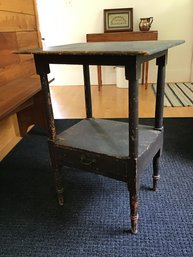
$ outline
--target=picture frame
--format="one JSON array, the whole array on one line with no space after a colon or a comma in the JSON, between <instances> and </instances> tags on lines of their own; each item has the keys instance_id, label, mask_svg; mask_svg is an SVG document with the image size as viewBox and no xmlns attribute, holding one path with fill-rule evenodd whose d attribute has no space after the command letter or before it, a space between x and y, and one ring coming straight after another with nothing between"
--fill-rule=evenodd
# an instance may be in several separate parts
<instances>
[{"instance_id":1,"label":"picture frame","mask_svg":"<svg viewBox=\"0 0 193 257\"><path fill-rule=\"evenodd\" d=\"M104 32L114 32L129 31L133 31L133 8L120 8L118 9L104 9Z\"/></svg>"}]
</instances>

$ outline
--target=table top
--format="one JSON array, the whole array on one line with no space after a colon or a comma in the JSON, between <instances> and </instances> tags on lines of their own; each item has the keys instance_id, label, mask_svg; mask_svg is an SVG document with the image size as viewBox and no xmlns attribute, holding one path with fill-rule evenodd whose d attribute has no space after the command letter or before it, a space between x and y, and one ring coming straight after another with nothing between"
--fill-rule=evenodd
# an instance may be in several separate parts
<instances>
[{"instance_id":1,"label":"table top","mask_svg":"<svg viewBox=\"0 0 193 257\"><path fill-rule=\"evenodd\" d=\"M34 49L28 49L20 50L14 53L23 54L28 54L49 55L62 55L83 56L81 55L88 56L95 56L99 55L106 56L123 56L150 55L158 53L181 44L185 42L184 40L157 40L153 41L143 41L109 42L84 43L69 44L67 45L56 46L44 48Z\"/></svg>"}]
</instances>

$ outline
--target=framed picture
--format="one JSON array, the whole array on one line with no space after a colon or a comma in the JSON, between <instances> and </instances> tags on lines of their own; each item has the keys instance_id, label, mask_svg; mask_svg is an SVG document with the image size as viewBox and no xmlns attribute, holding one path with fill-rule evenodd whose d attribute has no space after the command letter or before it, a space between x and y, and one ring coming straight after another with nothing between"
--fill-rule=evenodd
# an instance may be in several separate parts
<instances>
[{"instance_id":1,"label":"framed picture","mask_svg":"<svg viewBox=\"0 0 193 257\"><path fill-rule=\"evenodd\" d=\"M120 9L104 9L104 32L114 32L129 31L133 31L133 8L122 8Z\"/></svg>"}]
</instances>

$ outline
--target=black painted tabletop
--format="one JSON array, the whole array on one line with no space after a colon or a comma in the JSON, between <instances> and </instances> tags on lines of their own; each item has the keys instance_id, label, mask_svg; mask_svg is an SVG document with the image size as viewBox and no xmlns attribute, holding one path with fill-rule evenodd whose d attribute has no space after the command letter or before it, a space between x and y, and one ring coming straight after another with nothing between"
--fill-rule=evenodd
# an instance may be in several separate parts
<instances>
[{"instance_id":1,"label":"black painted tabletop","mask_svg":"<svg viewBox=\"0 0 193 257\"><path fill-rule=\"evenodd\" d=\"M158 40L154 41L138 41L116 42L107 42L85 43L80 43L64 45L35 49L26 49L20 50L14 53L25 54L43 54L56 55L54 54L61 55L116 55L130 56L133 55L151 55L163 51L181 44L185 42L184 40Z\"/></svg>"}]
</instances>

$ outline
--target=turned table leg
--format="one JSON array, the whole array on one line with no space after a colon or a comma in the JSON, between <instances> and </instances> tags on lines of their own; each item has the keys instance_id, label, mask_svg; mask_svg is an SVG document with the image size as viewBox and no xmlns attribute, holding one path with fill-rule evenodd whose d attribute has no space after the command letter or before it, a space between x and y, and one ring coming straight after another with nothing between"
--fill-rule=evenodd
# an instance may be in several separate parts
<instances>
[{"instance_id":1,"label":"turned table leg","mask_svg":"<svg viewBox=\"0 0 193 257\"><path fill-rule=\"evenodd\" d=\"M55 185L58 201L59 205L62 206L64 205L64 197L63 193L64 191L62 178L61 171L61 167L57 159L57 155L56 151L57 151L55 147L53 142L52 141L48 141L48 144L50 156L51 164L54 175Z\"/></svg>"},{"instance_id":2,"label":"turned table leg","mask_svg":"<svg viewBox=\"0 0 193 257\"><path fill-rule=\"evenodd\" d=\"M138 122L139 124L138 117L138 83L141 71L141 63L135 60L133 64L128 67L125 68L125 73L126 77L129 81L129 90L128 91L129 95L129 132L128 130L129 138L129 152L128 175L128 188L130 195L130 210L131 228L131 232L134 234L138 233L137 232L138 218L138 196L137 198L138 190L138 175L137 171L138 165Z\"/></svg>"},{"instance_id":3,"label":"turned table leg","mask_svg":"<svg viewBox=\"0 0 193 257\"><path fill-rule=\"evenodd\" d=\"M102 70L100 65L97 65L97 69L98 83L98 90L100 91L102 87Z\"/></svg>"},{"instance_id":4,"label":"turned table leg","mask_svg":"<svg viewBox=\"0 0 193 257\"><path fill-rule=\"evenodd\" d=\"M136 234L138 231L138 199L137 192L132 190L130 190L130 211L131 217L130 215L131 223L131 230L132 234Z\"/></svg>"},{"instance_id":5,"label":"turned table leg","mask_svg":"<svg viewBox=\"0 0 193 257\"><path fill-rule=\"evenodd\" d=\"M153 191L156 191L157 189L157 187L158 181L160 177L159 173L160 167L160 158L161 154L160 151L161 153L160 149L159 152L154 156L153 161Z\"/></svg>"},{"instance_id":6,"label":"turned table leg","mask_svg":"<svg viewBox=\"0 0 193 257\"><path fill-rule=\"evenodd\" d=\"M48 141L49 151L51 162L51 164L54 174L56 191L57 193L59 205L63 205L64 204L64 200L63 191L62 181L59 164L57 158L56 150L54 145L54 141L56 137L56 131L53 112L49 87L49 84L47 74L50 72L49 65L43 62L42 61L41 57L35 56L35 59L37 74L41 75L40 76L41 86L43 91L44 99L44 103L47 114L46 116L48 127Z\"/></svg>"}]
</instances>

